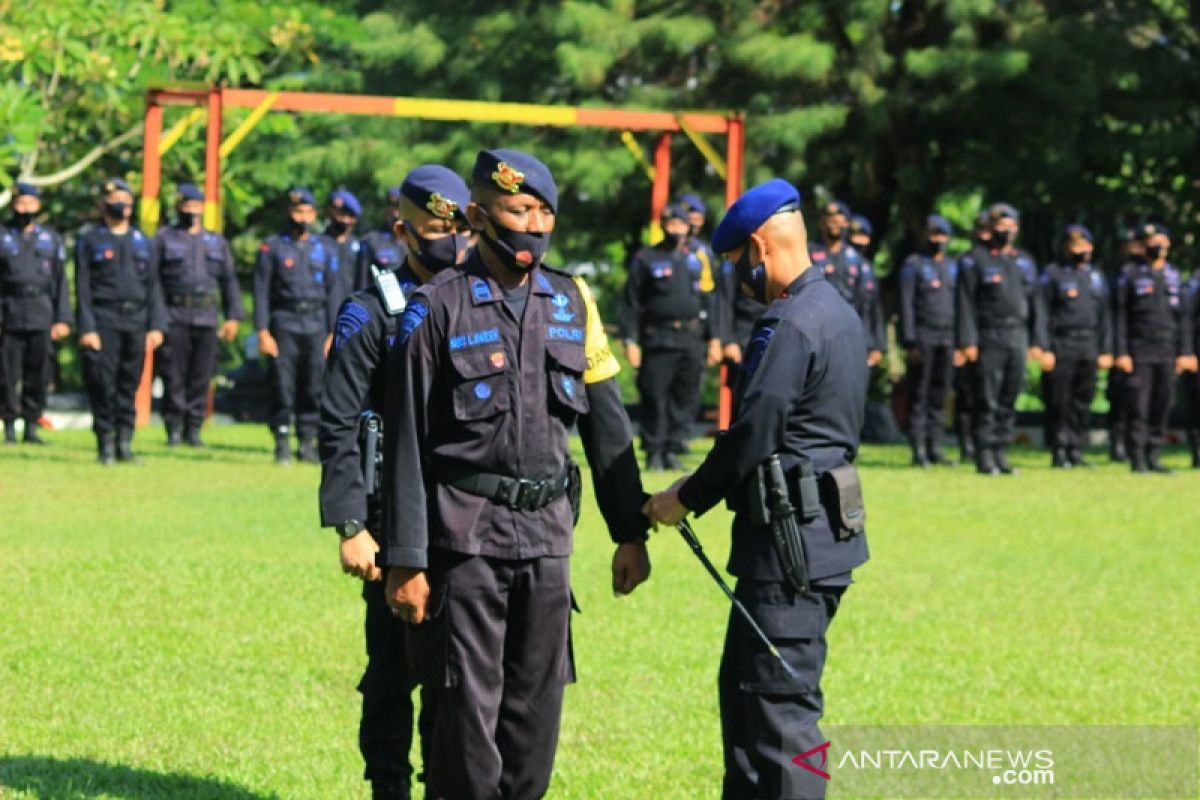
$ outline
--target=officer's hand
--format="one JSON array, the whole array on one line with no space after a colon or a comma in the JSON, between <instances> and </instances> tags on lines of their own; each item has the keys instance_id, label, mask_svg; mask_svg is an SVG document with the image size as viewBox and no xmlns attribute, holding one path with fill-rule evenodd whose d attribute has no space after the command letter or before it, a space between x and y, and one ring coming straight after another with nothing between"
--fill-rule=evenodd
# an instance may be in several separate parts
<instances>
[{"instance_id":1,"label":"officer's hand","mask_svg":"<svg viewBox=\"0 0 1200 800\"><path fill-rule=\"evenodd\" d=\"M623 543L618 546L614 554L612 565L612 587L615 595L628 595L639 585L647 580L651 571L650 561L645 543Z\"/></svg>"},{"instance_id":2,"label":"officer's hand","mask_svg":"<svg viewBox=\"0 0 1200 800\"><path fill-rule=\"evenodd\" d=\"M707 362L708 366L715 366L722 362L722 351L721 344L719 339L710 339L708 343L707 356Z\"/></svg>"},{"instance_id":3,"label":"officer's hand","mask_svg":"<svg viewBox=\"0 0 1200 800\"><path fill-rule=\"evenodd\" d=\"M238 320L226 320L222 325L220 329L219 336L220 341L227 343L232 342L236 337L238 330Z\"/></svg>"},{"instance_id":4,"label":"officer's hand","mask_svg":"<svg viewBox=\"0 0 1200 800\"><path fill-rule=\"evenodd\" d=\"M424 570L401 567L393 567L388 570L385 594L386 600L394 615L409 623L420 624L425 620L427 606L430 590Z\"/></svg>"},{"instance_id":5,"label":"officer's hand","mask_svg":"<svg viewBox=\"0 0 1200 800\"><path fill-rule=\"evenodd\" d=\"M265 356L274 358L278 356L278 345L269 331L264 329L258 332L259 340L258 348L260 353Z\"/></svg>"},{"instance_id":6,"label":"officer's hand","mask_svg":"<svg viewBox=\"0 0 1200 800\"><path fill-rule=\"evenodd\" d=\"M968 362L964 351L960 349L954 351L953 356L953 366L956 368L961 368Z\"/></svg>"},{"instance_id":7,"label":"officer's hand","mask_svg":"<svg viewBox=\"0 0 1200 800\"><path fill-rule=\"evenodd\" d=\"M1175 370L1176 374L1181 374L1185 372L1191 372L1195 371L1195 357L1191 356L1178 356L1175 361Z\"/></svg>"},{"instance_id":8,"label":"officer's hand","mask_svg":"<svg viewBox=\"0 0 1200 800\"><path fill-rule=\"evenodd\" d=\"M964 356L967 362L973 363L978 361L979 351L977 346L969 346L963 349Z\"/></svg>"},{"instance_id":9,"label":"officer's hand","mask_svg":"<svg viewBox=\"0 0 1200 800\"><path fill-rule=\"evenodd\" d=\"M1193 355L1187 357L1188 361L1187 371L1194 373L1200 372L1200 357Z\"/></svg>"},{"instance_id":10,"label":"officer's hand","mask_svg":"<svg viewBox=\"0 0 1200 800\"><path fill-rule=\"evenodd\" d=\"M1051 372L1055 369L1056 363L1056 358L1055 353L1048 351L1043 351L1039 360L1040 368L1045 372Z\"/></svg>"},{"instance_id":11,"label":"officer's hand","mask_svg":"<svg viewBox=\"0 0 1200 800\"><path fill-rule=\"evenodd\" d=\"M736 364L740 364L742 360L742 353L740 347L737 343L729 343L724 346L723 351L724 359Z\"/></svg>"},{"instance_id":12,"label":"officer's hand","mask_svg":"<svg viewBox=\"0 0 1200 800\"><path fill-rule=\"evenodd\" d=\"M1040 363L1044 352L1040 347L1029 347L1027 355L1029 360Z\"/></svg>"},{"instance_id":13,"label":"officer's hand","mask_svg":"<svg viewBox=\"0 0 1200 800\"><path fill-rule=\"evenodd\" d=\"M1110 354L1103 354L1098 357L1097 362L1098 368L1104 370L1110 370L1113 366L1113 356Z\"/></svg>"},{"instance_id":14,"label":"officer's hand","mask_svg":"<svg viewBox=\"0 0 1200 800\"><path fill-rule=\"evenodd\" d=\"M872 350L868 352L867 361L867 365L872 368L879 364L882 361L883 355L882 351L878 350Z\"/></svg>"},{"instance_id":15,"label":"officer's hand","mask_svg":"<svg viewBox=\"0 0 1200 800\"><path fill-rule=\"evenodd\" d=\"M331 348L333 338L332 334L328 334L324 342L323 347L323 354L327 357Z\"/></svg>"},{"instance_id":16,"label":"officer's hand","mask_svg":"<svg viewBox=\"0 0 1200 800\"><path fill-rule=\"evenodd\" d=\"M339 546L339 555L343 572L370 581L378 581L381 576L381 569L375 565L375 555L380 548L366 529L348 539L341 539Z\"/></svg>"},{"instance_id":17,"label":"officer's hand","mask_svg":"<svg viewBox=\"0 0 1200 800\"><path fill-rule=\"evenodd\" d=\"M101 351L101 339L97 332L82 334L79 338L79 346L82 348L97 351Z\"/></svg>"},{"instance_id":18,"label":"officer's hand","mask_svg":"<svg viewBox=\"0 0 1200 800\"><path fill-rule=\"evenodd\" d=\"M1115 361L1115 367L1122 372L1131 373L1133 370L1134 365L1131 356L1119 356Z\"/></svg>"},{"instance_id":19,"label":"officer's hand","mask_svg":"<svg viewBox=\"0 0 1200 800\"><path fill-rule=\"evenodd\" d=\"M645 502L641 510L651 523L652 527L656 530L659 524L673 527L686 517L689 511L679 500L678 493L680 488L691 475L685 475L679 479L668 489L653 496Z\"/></svg>"},{"instance_id":20,"label":"officer's hand","mask_svg":"<svg viewBox=\"0 0 1200 800\"><path fill-rule=\"evenodd\" d=\"M638 344L630 342L626 346L626 356L631 366L635 369L640 369L642 361L642 351Z\"/></svg>"},{"instance_id":21,"label":"officer's hand","mask_svg":"<svg viewBox=\"0 0 1200 800\"><path fill-rule=\"evenodd\" d=\"M163 332L156 330L149 330L146 335L146 347L151 350L155 350L162 345L164 339Z\"/></svg>"},{"instance_id":22,"label":"officer's hand","mask_svg":"<svg viewBox=\"0 0 1200 800\"><path fill-rule=\"evenodd\" d=\"M56 323L50 327L50 336L53 341L60 341L69 335L70 329L69 325L62 323Z\"/></svg>"}]
</instances>

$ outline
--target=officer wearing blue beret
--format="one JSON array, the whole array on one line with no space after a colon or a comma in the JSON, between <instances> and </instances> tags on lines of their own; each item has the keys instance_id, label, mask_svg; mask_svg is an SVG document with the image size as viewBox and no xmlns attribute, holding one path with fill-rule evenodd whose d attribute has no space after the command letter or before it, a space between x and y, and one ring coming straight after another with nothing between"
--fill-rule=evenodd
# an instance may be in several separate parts
<instances>
[{"instance_id":1,"label":"officer wearing blue beret","mask_svg":"<svg viewBox=\"0 0 1200 800\"><path fill-rule=\"evenodd\" d=\"M1047 411L1052 423L1048 442L1052 449L1052 467L1064 469L1089 465L1082 453L1086 448L1091 403L1095 392L1098 369L1111 369L1113 344L1109 290L1104 275L1092 262L1094 246L1091 232L1081 225L1069 225L1064 229L1061 261L1048 265L1040 277L1034 305L1034 345L1041 351L1040 366L1046 379L1045 392Z\"/></svg>"},{"instance_id":2,"label":"officer wearing blue beret","mask_svg":"<svg viewBox=\"0 0 1200 800\"><path fill-rule=\"evenodd\" d=\"M231 249L224 235L203 228L204 194L194 183L181 183L177 189L174 224L162 227L152 240L154 266L159 272L168 315L168 325L160 370L164 385L162 415L166 429L168 446L176 446L184 442L193 447L203 447L200 430L205 418L208 388L216 369L219 341L232 342L236 336L239 322L246 316ZM218 311L223 311L225 319L218 330Z\"/></svg>"},{"instance_id":3,"label":"officer wearing blue beret","mask_svg":"<svg viewBox=\"0 0 1200 800\"><path fill-rule=\"evenodd\" d=\"M116 178L106 181L102 188L102 222L80 231L76 246L76 295L80 353L93 416L93 429L97 438L99 463L106 465L114 461L137 462L131 443L136 419L135 396L143 371L146 348L155 349L162 344L167 321L158 270L153 268L151 240L131 223L134 195L126 181Z\"/></svg>"},{"instance_id":4,"label":"officer wearing blue beret","mask_svg":"<svg viewBox=\"0 0 1200 800\"><path fill-rule=\"evenodd\" d=\"M959 446L961 461L974 464L976 457L974 430L975 426L975 395L977 364L967 360L964 351L956 348L954 355L954 427ZM965 255L971 255L977 259L986 253L991 235L990 220L986 208L976 216L971 233L971 244L966 253L959 255L956 260L956 266L961 264Z\"/></svg>"},{"instance_id":5,"label":"officer wearing blue beret","mask_svg":"<svg viewBox=\"0 0 1200 800\"><path fill-rule=\"evenodd\" d=\"M384 225L378 229L367 232L360 241L359 260L356 267L355 288L360 289L373 285L372 268L385 272L395 271L404 261L406 252L403 236L397 233L396 223L402 218L401 212L402 194L400 185L386 189L384 196Z\"/></svg>"},{"instance_id":6,"label":"officer wearing blue beret","mask_svg":"<svg viewBox=\"0 0 1200 800\"><path fill-rule=\"evenodd\" d=\"M332 342L332 329L336 312L338 261L337 245L328 237L314 232L317 216L315 200L308 188L294 188L288 192L287 228L266 240L258 251L254 275L254 326L258 333L260 352L271 359L270 375L271 401L269 424L275 439L275 462L281 464L291 462L289 439L294 418L298 442L297 456L305 462L320 463L316 445L320 392L326 354Z\"/></svg>"},{"instance_id":7,"label":"officer wearing blue beret","mask_svg":"<svg viewBox=\"0 0 1200 800\"><path fill-rule=\"evenodd\" d=\"M338 268L335 281L331 287L331 301L336 309L350 293L365 287L366 283L359 284L359 266L362 256L362 242L354 233L362 212L362 207L357 197L347 189L339 188L329 193L327 200L328 217L324 233L336 245Z\"/></svg>"},{"instance_id":8,"label":"officer wearing blue beret","mask_svg":"<svg viewBox=\"0 0 1200 800\"><path fill-rule=\"evenodd\" d=\"M16 419L24 419L23 441L28 444L45 444L38 432L38 423L45 405L52 344L68 336L72 319L65 267L65 249L62 238L53 227L37 221L41 208L40 190L32 184L17 181L13 190L12 217L0 230L0 385L3 389L0 406L5 426L5 444L16 444Z\"/></svg>"},{"instance_id":9,"label":"officer wearing blue beret","mask_svg":"<svg viewBox=\"0 0 1200 800\"><path fill-rule=\"evenodd\" d=\"M1132 470L1137 473L1167 473L1171 470L1160 461L1161 449L1166 443L1170 411L1174 400L1176 374L1196 371L1197 366L1190 312L1182 274L1168 259L1171 243L1169 231L1162 224L1148 223L1139 228L1138 236L1143 246L1142 256L1124 269L1117 287L1114 326L1116 368L1127 374L1126 390L1129 413L1127 448Z\"/></svg>"},{"instance_id":10,"label":"officer wearing blue beret","mask_svg":"<svg viewBox=\"0 0 1200 800\"><path fill-rule=\"evenodd\" d=\"M550 170L534 156L513 149L480 151L474 164L468 219L480 238L460 270L443 270L413 294L402 317L387 368L384 540L376 562L387 570L387 602L410 625L410 641L423 683L436 709L426 773L428 797L543 797L550 782L565 686L574 679L569 620L572 605L568 558L572 550L573 509L568 494L573 484L568 437L576 424L591 466L598 503L614 540L613 589L626 594L647 578L646 521L630 498L642 495L630 426L615 378L619 370L586 283L544 264L556 220L558 190Z\"/></svg>"},{"instance_id":11,"label":"officer wearing blue beret","mask_svg":"<svg viewBox=\"0 0 1200 800\"><path fill-rule=\"evenodd\" d=\"M319 493L321 524L335 529L340 537L339 552L343 572L363 579L368 664L358 687L363 699L358 741L374 798L409 798L412 769L408 758L413 739L413 705L410 692L417 681L408 666L403 622L389 611L375 557L383 538L381 489L375 463L364 463L363 451L373 433L363 425L385 411L384 361L394 342L406 299L432 276L459 263L466 254L466 209L470 201L467 186L455 172L436 164L415 168L398 188L396 233L388 236L409 244L401 250L405 257L385 270L374 265L370 286L352 294L340 307L322 388L318 439L323 470ZM430 702L422 707L422 731L428 730L432 710Z\"/></svg>"},{"instance_id":12,"label":"officer wearing blue beret","mask_svg":"<svg viewBox=\"0 0 1200 800\"><path fill-rule=\"evenodd\" d=\"M847 240L858 252L862 258L860 279L862 299L862 309L861 313L868 349L868 365L874 367L880 363L887 351L887 338L882 290L872 262L873 226L865 216L854 214L849 217Z\"/></svg>"},{"instance_id":13,"label":"officer wearing blue beret","mask_svg":"<svg viewBox=\"0 0 1200 800\"><path fill-rule=\"evenodd\" d=\"M748 191L730 208L712 236L714 251L734 262L740 282L768 308L754 329L735 396L734 418L697 471L648 501L643 510L654 522L673 526L689 513L704 514L723 498L735 512L728 570L739 579L735 591L792 669L792 675L761 645L741 616L731 613L721 662L719 686L725 772L722 796L729 798L824 797L825 782L792 761L824 741L817 727L824 705L820 682L826 655L826 633L854 570L868 559L860 487L854 464L863 420L868 378L862 321L811 261L798 190L777 178ZM763 468L778 458L796 506L800 540L785 550L776 549L771 529L757 522L768 517L762 501ZM802 581L796 563L806 563Z\"/></svg>"},{"instance_id":14,"label":"officer wearing blue beret","mask_svg":"<svg viewBox=\"0 0 1200 800\"><path fill-rule=\"evenodd\" d=\"M914 465L923 468L932 463L949 463L940 445L944 403L951 386L953 374L956 262L945 253L952 230L949 221L938 215L931 215L926 219L923 247L904 261L899 274L899 309L898 338L906 353L906 380L911 404L908 429Z\"/></svg>"},{"instance_id":15,"label":"officer wearing blue beret","mask_svg":"<svg viewBox=\"0 0 1200 800\"><path fill-rule=\"evenodd\" d=\"M1106 398L1109 403L1107 422L1109 438L1110 460L1117 463L1128 463L1128 455L1126 445L1129 414L1127 384L1128 373L1116 368L1114 359L1114 368L1109 370L1106 383ZM1116 290L1124 270L1130 263L1140 260L1144 253L1143 243L1138 237L1138 229L1134 226L1125 226L1121 232L1114 260L1109 264L1106 277L1110 292L1110 319L1115 320L1117 294ZM1115 332L1114 328L1114 349L1115 345Z\"/></svg>"},{"instance_id":16,"label":"officer wearing blue beret","mask_svg":"<svg viewBox=\"0 0 1200 800\"><path fill-rule=\"evenodd\" d=\"M820 240L810 242L810 256L813 264L825 274L826 279L856 311L863 323L866 339L868 365L873 367L882 360L883 352L872 327L870 293L866 287L867 283L876 284L862 252L848 241L850 213L848 206L840 200L832 200L822 207L820 221Z\"/></svg>"}]
</instances>

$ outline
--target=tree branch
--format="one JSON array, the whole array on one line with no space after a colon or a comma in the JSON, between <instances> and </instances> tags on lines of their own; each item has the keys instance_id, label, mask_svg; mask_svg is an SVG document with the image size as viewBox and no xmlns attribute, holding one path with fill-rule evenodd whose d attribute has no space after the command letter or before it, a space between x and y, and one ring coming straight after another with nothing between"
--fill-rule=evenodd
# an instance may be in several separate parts
<instances>
[{"instance_id":1,"label":"tree branch","mask_svg":"<svg viewBox=\"0 0 1200 800\"><path fill-rule=\"evenodd\" d=\"M130 129L109 141L95 147L73 164L63 169L45 176L23 176L19 179L36 186L53 186L67 181L81 173L102 156L116 149L142 133L143 123L139 122Z\"/></svg>"}]
</instances>

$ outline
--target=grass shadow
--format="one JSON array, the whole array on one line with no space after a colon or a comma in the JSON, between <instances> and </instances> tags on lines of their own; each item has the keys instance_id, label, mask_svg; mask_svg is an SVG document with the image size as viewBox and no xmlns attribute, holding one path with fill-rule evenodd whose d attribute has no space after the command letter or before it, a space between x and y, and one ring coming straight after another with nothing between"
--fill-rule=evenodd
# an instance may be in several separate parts
<instances>
[{"instance_id":1,"label":"grass shadow","mask_svg":"<svg viewBox=\"0 0 1200 800\"><path fill-rule=\"evenodd\" d=\"M278 800L278 795L258 793L214 777L203 777L178 773L164 773L117 764L101 762L83 758L58 758L40 755L0 756L0 788L30 793L46 800L85 800L102 796L130 800L147 800L162 798L193 798L197 800Z\"/></svg>"}]
</instances>

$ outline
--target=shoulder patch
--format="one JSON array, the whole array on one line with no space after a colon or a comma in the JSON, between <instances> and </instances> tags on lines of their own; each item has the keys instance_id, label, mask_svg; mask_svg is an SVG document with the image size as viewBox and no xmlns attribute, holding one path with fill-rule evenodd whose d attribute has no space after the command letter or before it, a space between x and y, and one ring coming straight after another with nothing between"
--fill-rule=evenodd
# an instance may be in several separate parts
<instances>
[{"instance_id":1,"label":"shoulder patch","mask_svg":"<svg viewBox=\"0 0 1200 800\"><path fill-rule=\"evenodd\" d=\"M339 350L347 340L357 334L367 324L371 321L371 313L365 308L354 301L348 301L342 306L335 324L333 350Z\"/></svg>"},{"instance_id":2,"label":"shoulder patch","mask_svg":"<svg viewBox=\"0 0 1200 800\"><path fill-rule=\"evenodd\" d=\"M418 295L408 304L398 324L397 340L401 345L406 344L412 334L425 320L429 312L428 301L422 296Z\"/></svg>"},{"instance_id":3,"label":"shoulder patch","mask_svg":"<svg viewBox=\"0 0 1200 800\"><path fill-rule=\"evenodd\" d=\"M762 325L755 330L748 345L748 350L744 366L747 376L753 375L761 362L766 349L775 331L774 325Z\"/></svg>"}]
</instances>

